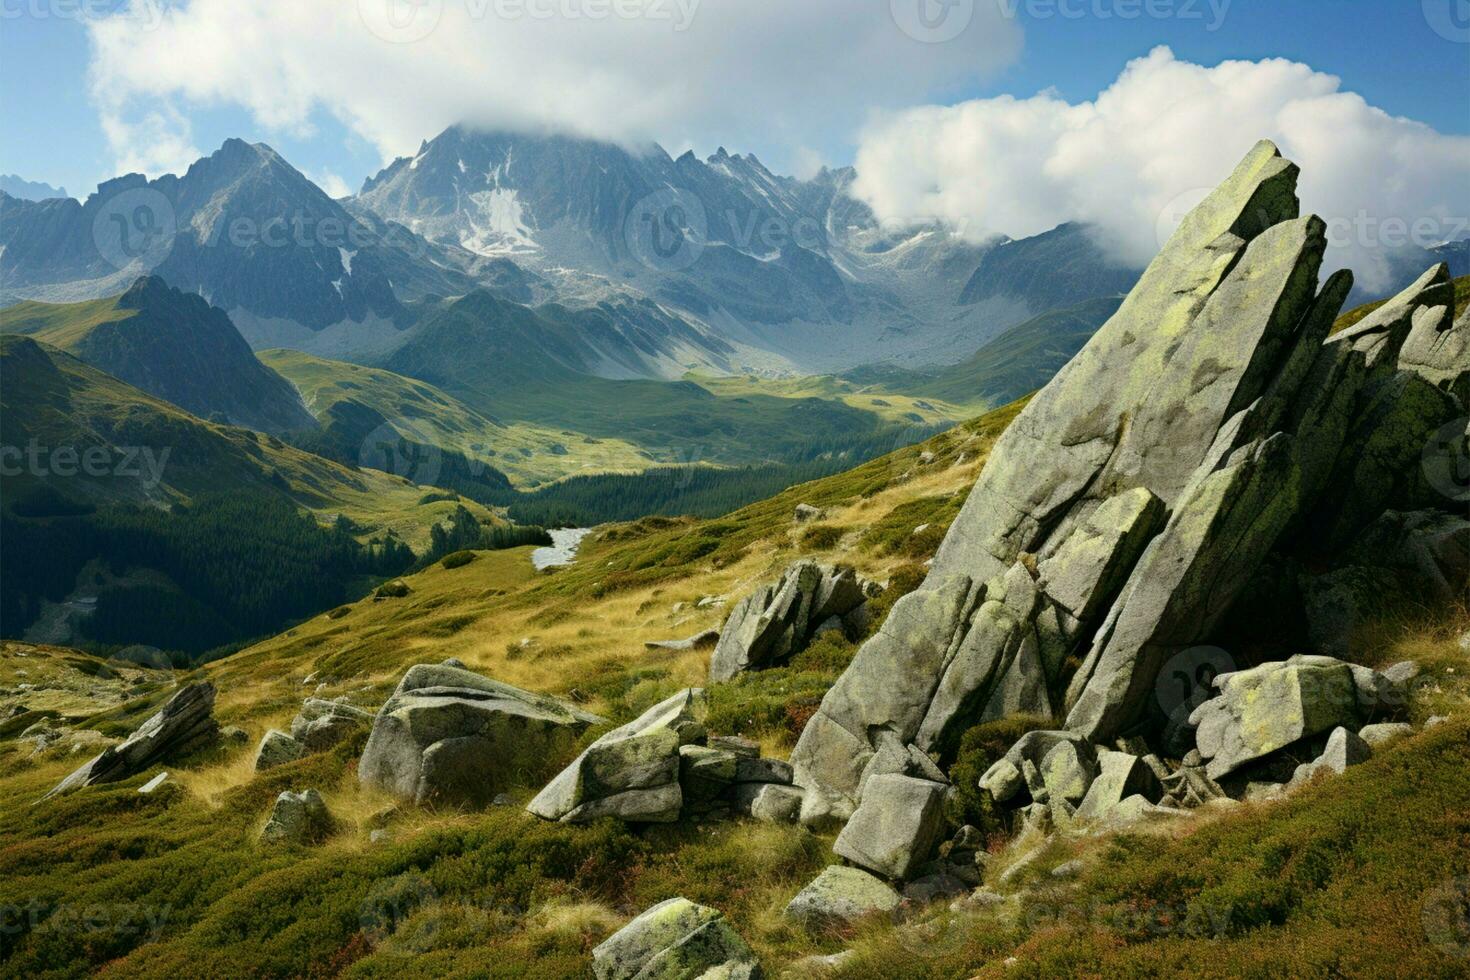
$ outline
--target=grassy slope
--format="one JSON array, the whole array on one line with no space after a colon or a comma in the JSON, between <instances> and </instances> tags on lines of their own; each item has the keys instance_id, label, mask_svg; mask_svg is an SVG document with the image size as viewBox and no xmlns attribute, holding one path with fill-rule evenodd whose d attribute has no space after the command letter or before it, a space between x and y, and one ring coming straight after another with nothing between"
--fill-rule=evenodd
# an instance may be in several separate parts
<instances>
[{"instance_id":1,"label":"grassy slope","mask_svg":"<svg viewBox=\"0 0 1470 980\"><path fill-rule=\"evenodd\" d=\"M136 315L138 311L118 308L118 296L71 304L54 304L31 301L25 301L0 311L0 333L12 333L26 335L58 348L69 349L99 325L128 319Z\"/></svg>"},{"instance_id":2,"label":"grassy slope","mask_svg":"<svg viewBox=\"0 0 1470 980\"><path fill-rule=\"evenodd\" d=\"M1183 969L1206 976L1458 976L1457 946L1425 941L1424 912L1445 885L1470 872L1470 790L1466 723L1462 719L1405 741L1368 764L1283 802L1221 815L1198 813L1162 835L1135 835L1079 850L1088 867L1077 885L1042 888L1015 917L990 912L940 913L902 931L878 924L852 935L811 939L782 921L779 909L831 858L829 838L743 822L633 830L611 822L585 828L543 824L511 807L473 814L407 808L383 819L394 833L389 844L369 844L366 832L391 801L359 789L352 769L362 741L256 776L249 769L254 744L218 750L171 767L183 789L144 797L132 791L150 775L27 807L79 760L0 739L0 867L0 905L35 910L42 927L0 933L0 963L15 973L67 975L98 966L106 976L208 975L585 976L589 949L639 910L677 893L722 908L774 973L802 954L858 948L843 976L1175 975ZM996 436L1020 408L1014 405L930 441L712 521L647 520L602 530L568 570L533 574L526 550L486 554L458 570L436 566L411 578L408 598L359 603L334 619L320 617L205 670L220 687L219 717L258 736L287 722L308 692L377 705L408 664L457 655L473 668L527 687L575 695L619 721L680 686L703 681L707 654L643 651L642 641L687 635L720 622L724 611L689 605L704 594L739 595L801 553L843 559L900 589L917 579ZM716 689L711 729L750 733L776 753L791 743L787 718L834 679L852 648L835 642L791 667ZM1386 623L1364 645L1381 665L1411 656L1427 668L1413 715L1467 712L1470 666L1454 640L1470 623L1461 609L1422 620ZM320 787L341 825L323 847L275 854L253 843L271 800L280 790ZM110 697L59 706L90 729L123 734L168 693L145 683L125 705ZM42 693L89 689L64 672L96 670L76 653L53 651ZM829 510L817 528L793 526L790 511L800 501ZM1074 855L1065 845L1048 851L1031 877ZM79 915L100 908L118 928L88 928ZM1202 939L1179 923L1218 923L1223 935ZM0 656L8 669L22 663L12 646ZM0 671L12 699L16 670Z\"/></svg>"},{"instance_id":3,"label":"grassy slope","mask_svg":"<svg viewBox=\"0 0 1470 980\"><path fill-rule=\"evenodd\" d=\"M593 438L569 431L525 423L503 423L471 408L429 384L383 370L322 358L296 351L277 349L259 353L261 361L294 383L309 408L320 420L336 404L349 400L367 406L389 420L406 420L419 439L483 460L511 478L519 486L532 485L586 472L627 472L640 470L651 464L647 454L620 438Z\"/></svg>"},{"instance_id":4,"label":"grassy slope","mask_svg":"<svg viewBox=\"0 0 1470 980\"><path fill-rule=\"evenodd\" d=\"M242 429L208 423L86 365L67 354L20 337L0 336L0 443L24 448L33 438L44 447L148 447L163 464L161 488L147 492L136 479L74 477L50 480L67 494L99 502L135 502L183 499L208 491L250 489L266 493L285 493L325 519L341 512L374 532L392 528L414 548L428 542L428 527L453 512L453 502L418 503L425 491L402 479L373 470L355 471L293 448L272 437ZM22 493L40 479L26 472L4 480L5 496ZM489 512L472 506L483 519L490 520Z\"/></svg>"}]
</instances>

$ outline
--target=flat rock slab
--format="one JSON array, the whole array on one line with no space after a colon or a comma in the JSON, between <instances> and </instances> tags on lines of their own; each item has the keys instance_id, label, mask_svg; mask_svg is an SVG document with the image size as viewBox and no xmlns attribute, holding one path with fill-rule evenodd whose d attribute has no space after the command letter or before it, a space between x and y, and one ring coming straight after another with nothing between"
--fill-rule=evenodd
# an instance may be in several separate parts
<instances>
[{"instance_id":1,"label":"flat rock slab","mask_svg":"<svg viewBox=\"0 0 1470 980\"><path fill-rule=\"evenodd\" d=\"M80 787L118 781L144 771L159 762L191 751L218 739L219 729L213 714L215 688L208 681L187 686L171 697L157 713L147 719L123 742L105 749L54 787L43 799Z\"/></svg>"},{"instance_id":2,"label":"flat rock slab","mask_svg":"<svg viewBox=\"0 0 1470 980\"><path fill-rule=\"evenodd\" d=\"M785 908L784 915L811 931L817 932L852 923L871 915L892 913L901 903L901 895L886 882L859 868L833 865L823 870L820 875L799 892Z\"/></svg>"}]
</instances>

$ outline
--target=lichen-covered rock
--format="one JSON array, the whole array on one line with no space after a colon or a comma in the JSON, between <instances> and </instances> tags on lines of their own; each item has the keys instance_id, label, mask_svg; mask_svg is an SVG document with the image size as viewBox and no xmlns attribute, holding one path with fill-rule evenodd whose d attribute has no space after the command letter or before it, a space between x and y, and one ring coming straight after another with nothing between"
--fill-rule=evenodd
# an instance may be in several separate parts
<instances>
[{"instance_id":1,"label":"lichen-covered rock","mask_svg":"<svg viewBox=\"0 0 1470 980\"><path fill-rule=\"evenodd\" d=\"M1412 724L1401 723L1379 723L1365 726L1358 731L1358 735L1369 747L1375 747L1396 739L1413 733Z\"/></svg>"},{"instance_id":2,"label":"lichen-covered rock","mask_svg":"<svg viewBox=\"0 0 1470 980\"><path fill-rule=\"evenodd\" d=\"M784 915L813 932L820 932L847 925L869 916L890 914L899 907L901 899L899 893L886 882L859 868L832 865L824 869L819 876L802 889L785 908Z\"/></svg>"},{"instance_id":3,"label":"lichen-covered rock","mask_svg":"<svg viewBox=\"0 0 1470 980\"><path fill-rule=\"evenodd\" d=\"M1034 780L1041 780L1041 765L1059 746L1068 746L1077 766L1096 775L1097 757L1095 747L1084 738L1071 732L1059 730L1038 730L1025 733L980 779L980 786L1000 804L1012 803L1022 791L1033 788L1028 784L1027 772L1035 773ZM1056 789L1064 791L1060 785Z\"/></svg>"},{"instance_id":4,"label":"lichen-covered rock","mask_svg":"<svg viewBox=\"0 0 1470 980\"><path fill-rule=\"evenodd\" d=\"M818 630L828 619L847 617L866 602L865 584L851 568L825 566L806 559L790 565L778 581L760 587L735 607L722 630L711 660L710 681L723 682L743 671L779 665L808 645Z\"/></svg>"},{"instance_id":5,"label":"lichen-covered rock","mask_svg":"<svg viewBox=\"0 0 1470 980\"><path fill-rule=\"evenodd\" d=\"M727 789L725 796L735 812L763 822L777 824L793 824L799 819L804 795L801 790L792 786L773 783L738 783Z\"/></svg>"},{"instance_id":6,"label":"lichen-covered rock","mask_svg":"<svg viewBox=\"0 0 1470 980\"><path fill-rule=\"evenodd\" d=\"M304 702L301 710L291 721L291 737L304 746L307 752L320 752L332 747L354 733L371 725L374 717L370 712L340 701L309 698Z\"/></svg>"},{"instance_id":7,"label":"lichen-covered rock","mask_svg":"<svg viewBox=\"0 0 1470 980\"><path fill-rule=\"evenodd\" d=\"M938 844L943 829L942 806L948 786L930 781L901 775L881 775L872 777L864 787L862 800L833 846L834 852L860 866L890 878L903 880L928 859Z\"/></svg>"},{"instance_id":8,"label":"lichen-covered rock","mask_svg":"<svg viewBox=\"0 0 1470 980\"><path fill-rule=\"evenodd\" d=\"M60 782L43 799L80 787L122 780L144 771L156 763L188 753L218 739L219 727L213 715L215 688L211 683L203 682L187 686L172 696L157 713L148 718L123 742L108 747Z\"/></svg>"},{"instance_id":9,"label":"lichen-covered rock","mask_svg":"<svg viewBox=\"0 0 1470 980\"><path fill-rule=\"evenodd\" d=\"M376 715L359 767L359 780L419 803L487 805L500 793L538 778L571 750L581 732L602 719L554 698L526 691L459 668L440 665L411 666L393 694Z\"/></svg>"},{"instance_id":10,"label":"lichen-covered rock","mask_svg":"<svg viewBox=\"0 0 1470 980\"><path fill-rule=\"evenodd\" d=\"M1399 367L1416 373L1438 387L1455 395L1463 406L1470 407L1470 307L1461 312L1457 320L1453 319L1453 309L1446 305L1426 306L1414 314L1411 331L1401 347L1398 360Z\"/></svg>"},{"instance_id":11,"label":"lichen-covered rock","mask_svg":"<svg viewBox=\"0 0 1470 980\"><path fill-rule=\"evenodd\" d=\"M595 948L592 953L592 969L597 980L695 980L702 977L755 977L759 976L754 953L720 912L680 897L667 900L646 910Z\"/></svg>"},{"instance_id":12,"label":"lichen-covered rock","mask_svg":"<svg viewBox=\"0 0 1470 980\"><path fill-rule=\"evenodd\" d=\"M284 791L277 798L267 822L260 835L261 843L299 845L319 842L331 832L333 823L324 801L316 789L309 789L299 793Z\"/></svg>"},{"instance_id":13,"label":"lichen-covered rock","mask_svg":"<svg viewBox=\"0 0 1470 980\"><path fill-rule=\"evenodd\" d=\"M305 747L293 737L278 730L273 729L266 732L258 746L254 763L254 771L261 772L301 759L306 753Z\"/></svg>"},{"instance_id":14,"label":"lichen-covered rock","mask_svg":"<svg viewBox=\"0 0 1470 980\"><path fill-rule=\"evenodd\" d=\"M1139 795L1155 803L1162 796L1162 789L1155 775L1141 757L1122 752L1101 749L1098 753L1098 772L1077 809L1076 817L1080 820L1094 820L1104 817L1128 797Z\"/></svg>"},{"instance_id":15,"label":"lichen-covered rock","mask_svg":"<svg viewBox=\"0 0 1470 980\"><path fill-rule=\"evenodd\" d=\"M1214 680L1219 694L1196 708L1189 721L1196 726L1197 748L1206 760L1209 778L1219 779L1246 764L1312 736L1343 726L1356 730L1367 717L1395 696L1394 686L1375 672L1326 657L1294 657L1287 661L1269 663L1244 671L1222 675Z\"/></svg>"},{"instance_id":16,"label":"lichen-covered rock","mask_svg":"<svg viewBox=\"0 0 1470 980\"><path fill-rule=\"evenodd\" d=\"M702 741L705 736L702 721L707 709L703 690L687 689L648 710L641 717L600 737L538 793L526 809L547 820L583 822L610 815L629 822L671 822L679 819L683 798L680 785L681 747Z\"/></svg>"}]
</instances>

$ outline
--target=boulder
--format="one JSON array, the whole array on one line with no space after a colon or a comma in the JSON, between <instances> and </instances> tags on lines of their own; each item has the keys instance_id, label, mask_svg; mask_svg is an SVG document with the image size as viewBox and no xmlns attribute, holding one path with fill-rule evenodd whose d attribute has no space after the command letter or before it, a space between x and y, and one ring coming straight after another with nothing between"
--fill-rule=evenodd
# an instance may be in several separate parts
<instances>
[{"instance_id":1,"label":"boulder","mask_svg":"<svg viewBox=\"0 0 1470 980\"><path fill-rule=\"evenodd\" d=\"M592 950L592 971L597 980L692 980L703 977L758 977L755 955L720 912L680 897L667 900L646 910Z\"/></svg>"},{"instance_id":2,"label":"boulder","mask_svg":"<svg viewBox=\"0 0 1470 980\"><path fill-rule=\"evenodd\" d=\"M1162 796L1162 789L1154 773L1141 757L1123 752L1100 750L1098 754L1098 774L1089 787L1077 810L1076 816L1080 821L1102 819L1128 797L1138 795L1155 802Z\"/></svg>"},{"instance_id":3,"label":"boulder","mask_svg":"<svg viewBox=\"0 0 1470 980\"><path fill-rule=\"evenodd\" d=\"M1349 767L1366 761L1372 756L1372 748L1366 740L1341 726L1333 731L1322 754L1312 762L1298 766L1289 784L1294 786L1310 781L1317 773L1328 772L1340 775Z\"/></svg>"},{"instance_id":4,"label":"boulder","mask_svg":"<svg viewBox=\"0 0 1470 980\"><path fill-rule=\"evenodd\" d=\"M291 722L291 736L304 747L307 752L321 752L335 745L359 730L365 729L373 722L373 714L362 709L339 701L310 698L304 702L301 710Z\"/></svg>"},{"instance_id":5,"label":"boulder","mask_svg":"<svg viewBox=\"0 0 1470 980\"><path fill-rule=\"evenodd\" d=\"M862 800L833 846L834 852L860 866L890 878L903 880L928 859L938 843L943 829L942 806L948 787L934 782L902 775L891 774L872 777L864 787Z\"/></svg>"},{"instance_id":6,"label":"boulder","mask_svg":"<svg viewBox=\"0 0 1470 980\"><path fill-rule=\"evenodd\" d=\"M1063 797L1076 795L1077 784L1084 781L1088 784L1082 787L1082 799L1099 770L1096 748L1084 738L1071 732L1039 730L1026 733L981 777L979 785L1000 804L1013 804L1023 799L1020 794L1036 785L1046 786L1041 766L1049 758L1053 758L1055 786L1047 787L1049 797L1053 791ZM1035 774L1030 781L1026 778L1028 771Z\"/></svg>"},{"instance_id":7,"label":"boulder","mask_svg":"<svg viewBox=\"0 0 1470 980\"><path fill-rule=\"evenodd\" d=\"M864 583L851 568L821 565L808 559L791 564L777 581L759 588L735 606L722 631L711 660L710 678L713 683L728 680L742 671L780 665L809 644L819 626L832 617L840 618L853 612L866 601Z\"/></svg>"},{"instance_id":8,"label":"boulder","mask_svg":"<svg viewBox=\"0 0 1470 980\"><path fill-rule=\"evenodd\" d=\"M358 768L360 781L419 803L486 805L503 791L536 779L572 750L582 731L603 719L554 698L526 691L459 668L440 665L417 665L408 670L392 696L377 713Z\"/></svg>"},{"instance_id":9,"label":"boulder","mask_svg":"<svg viewBox=\"0 0 1470 980\"><path fill-rule=\"evenodd\" d=\"M794 824L799 818L803 800L802 791L792 786L773 783L738 783L727 789L725 796L735 812L766 823L783 824Z\"/></svg>"},{"instance_id":10,"label":"boulder","mask_svg":"<svg viewBox=\"0 0 1470 980\"><path fill-rule=\"evenodd\" d=\"M215 689L208 681L186 686L171 697L158 712L147 719L123 742L109 747L70 774L48 793L43 799L80 787L119 781L140 773L160 762L183 755L216 741L219 730L213 712Z\"/></svg>"},{"instance_id":11,"label":"boulder","mask_svg":"<svg viewBox=\"0 0 1470 980\"><path fill-rule=\"evenodd\" d=\"M831 864L797 894L785 908L784 915L813 932L821 932L854 923L868 916L891 914L898 908L901 898L898 892L884 881L859 868Z\"/></svg>"},{"instance_id":12,"label":"boulder","mask_svg":"<svg viewBox=\"0 0 1470 980\"><path fill-rule=\"evenodd\" d=\"M796 504L794 511L793 519L795 523L800 524L813 522L819 520L825 516L825 512L821 509L805 503Z\"/></svg>"},{"instance_id":13,"label":"boulder","mask_svg":"<svg viewBox=\"0 0 1470 980\"><path fill-rule=\"evenodd\" d=\"M299 845L319 842L331 832L332 821L323 799L315 789L308 789L302 792L282 792L277 798L267 822L260 835L260 842L267 844Z\"/></svg>"},{"instance_id":14,"label":"boulder","mask_svg":"<svg viewBox=\"0 0 1470 980\"><path fill-rule=\"evenodd\" d=\"M255 771L262 772L298 760L306 754L305 747L291 736L274 729L266 732L258 746L254 764Z\"/></svg>"},{"instance_id":15,"label":"boulder","mask_svg":"<svg viewBox=\"0 0 1470 980\"><path fill-rule=\"evenodd\" d=\"M703 719L708 707L702 689L687 689L648 710L641 717L600 737L539 792L526 809L544 819L568 822L584 822L608 815L630 822L671 822L678 819L684 801L680 783L681 747L704 740Z\"/></svg>"},{"instance_id":16,"label":"boulder","mask_svg":"<svg viewBox=\"0 0 1470 980\"><path fill-rule=\"evenodd\" d=\"M1213 681L1219 695L1196 707L1189 720L1196 728L1197 747L1206 761L1209 778L1218 779L1256 759L1262 758L1304 739L1345 725L1356 730L1365 718L1396 696L1394 686L1375 672L1326 657L1294 657L1287 661L1270 663L1244 671L1221 675Z\"/></svg>"},{"instance_id":17,"label":"boulder","mask_svg":"<svg viewBox=\"0 0 1470 980\"><path fill-rule=\"evenodd\" d=\"M1407 723L1378 723L1362 727L1357 734L1370 748L1379 746L1393 740L1413 733L1413 726Z\"/></svg>"}]
</instances>

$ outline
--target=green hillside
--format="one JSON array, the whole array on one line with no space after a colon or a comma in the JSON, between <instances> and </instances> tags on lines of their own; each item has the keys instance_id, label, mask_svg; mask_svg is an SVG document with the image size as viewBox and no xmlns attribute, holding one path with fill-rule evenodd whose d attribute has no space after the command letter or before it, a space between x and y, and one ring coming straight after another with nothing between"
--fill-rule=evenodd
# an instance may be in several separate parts
<instances>
[{"instance_id":1,"label":"green hillside","mask_svg":"<svg viewBox=\"0 0 1470 980\"><path fill-rule=\"evenodd\" d=\"M619 438L594 438L571 431L521 422L505 423L473 409L430 384L385 370L321 358L293 350L276 349L259 352L260 360L292 382L319 423L329 427L352 406L365 407L388 422L405 438L422 441L480 460L509 477L516 486L532 486L581 473L635 471L651 465L647 453Z\"/></svg>"},{"instance_id":2,"label":"green hillside","mask_svg":"<svg viewBox=\"0 0 1470 980\"><path fill-rule=\"evenodd\" d=\"M197 295L176 290L157 277L142 277L116 298L70 304L23 303L0 312L0 333L21 334L64 350L100 370L182 408L199 417L279 434L316 427L291 384L258 360L229 317Z\"/></svg>"},{"instance_id":3,"label":"green hillside","mask_svg":"<svg viewBox=\"0 0 1470 980\"><path fill-rule=\"evenodd\" d=\"M809 459L890 432L895 440L916 422L894 422L878 412L856 408L839 398L740 392L721 393L719 385L708 387L694 381L616 380L594 376L581 370L586 353L577 334L555 316L512 304L482 292L468 295L414 329L414 336L382 365L393 372L430 383L489 418L575 432L598 439L621 439L642 449L656 462L682 464L704 462L725 465ZM943 425L952 416L935 410L924 420Z\"/></svg>"}]
</instances>

